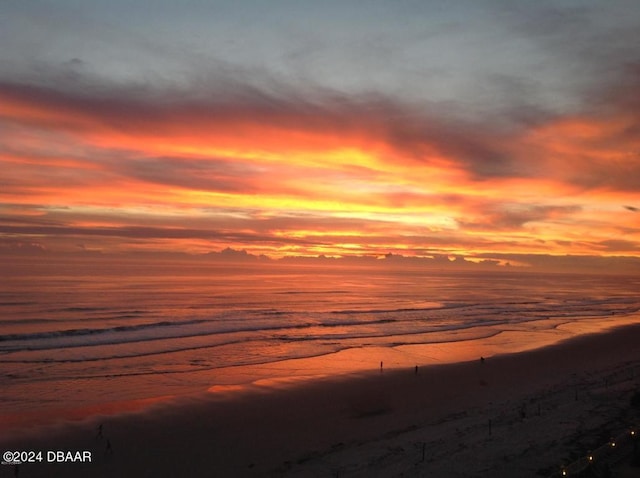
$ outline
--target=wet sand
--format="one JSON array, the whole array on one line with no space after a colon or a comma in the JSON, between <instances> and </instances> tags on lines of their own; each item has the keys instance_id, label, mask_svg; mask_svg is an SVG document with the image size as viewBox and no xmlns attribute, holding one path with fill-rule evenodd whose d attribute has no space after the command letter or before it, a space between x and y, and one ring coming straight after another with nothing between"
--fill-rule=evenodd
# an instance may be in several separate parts
<instances>
[{"instance_id":1,"label":"wet sand","mask_svg":"<svg viewBox=\"0 0 640 478\"><path fill-rule=\"evenodd\" d=\"M144 408L122 406L123 413L93 414L81 420L65 420L49 426L0 430L0 450L42 451L44 461L19 465L19 477L156 477L161 476L226 477L301 476L380 477L403 476L456 477L547 476L632 426L640 425L640 411L630 406L631 395L640 390L640 325L632 325L606 332L578 337L539 349L452 364L430 365L377 369L364 373L299 380L261 381L247 388L216 386L212 392L162 401ZM50 451L91 451L91 463L57 463ZM2 465L0 476L14 476L13 465ZM370 360L378 363L373 351Z\"/></svg>"}]
</instances>

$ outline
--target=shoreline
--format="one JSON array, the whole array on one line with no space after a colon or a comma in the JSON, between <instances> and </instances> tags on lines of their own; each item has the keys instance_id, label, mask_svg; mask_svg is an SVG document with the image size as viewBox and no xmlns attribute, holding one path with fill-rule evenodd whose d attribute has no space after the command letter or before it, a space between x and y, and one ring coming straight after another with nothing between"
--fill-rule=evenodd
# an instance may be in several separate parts
<instances>
[{"instance_id":1,"label":"shoreline","mask_svg":"<svg viewBox=\"0 0 640 478\"><path fill-rule=\"evenodd\" d=\"M286 389L320 380L339 381L366 376L380 371L379 366L383 363L385 372L455 364L474 361L482 357L487 358L539 350L591 336L605 335L627 327L640 326L640 313L609 318L600 318L595 325L580 320L576 322L561 322L550 328L547 320L542 320L543 328L505 330L485 337L418 344L402 344L392 347L371 345L346 349L328 354L296 358L258 364L233 366L205 371L185 372L181 374L190 385L163 389L162 385L153 387L145 382L146 393L142 395L135 389L134 382L146 380L147 376L119 379L132 386L133 396L117 396L109 400L90 399L76 406L29 409L0 414L0 424L5 431L13 427L24 428L34 425L55 426L57 422L86 420L95 416L142 412L154 404L174 401L201 395L228 398L230 394L241 395L257 390ZM85 389L90 389L91 381L84 381Z\"/></svg>"},{"instance_id":2,"label":"shoreline","mask_svg":"<svg viewBox=\"0 0 640 478\"><path fill-rule=\"evenodd\" d=\"M640 389L640 323L576 337L545 347L465 362L420 366L417 375L414 367L392 368L352 374L291 381L259 382L243 389L218 387L215 392L164 400L142 409L57 423L44 428L0 433L2 450L92 450L93 463L23 464L30 476L151 476L243 476L336 476L393 476L404 472L405 476L477 476L490 469L493 476L532 476L548 467L559 466L581 450L571 450L571 443L598 442L603 425L612 429L639 418L624 407L631 393ZM95 437L98 423L104 424L104 435L113 447L113 454L106 454L106 441ZM465 475L467 467L477 473Z\"/></svg>"},{"instance_id":3,"label":"shoreline","mask_svg":"<svg viewBox=\"0 0 640 478\"><path fill-rule=\"evenodd\" d=\"M371 345L345 349L328 354L290 359L253 365L244 365L181 373L178 380L166 379L160 376L148 375L116 378L113 382L107 379L73 379L51 383L59 390L68 389L66 401L46 396L42 403L34 402L37 408L10 409L0 413L0 429L7 431L54 425L59 422L88 420L96 416L107 416L140 412L157 403L177 401L202 394L226 397L230 394L236 395L258 390L285 389L319 380L344 380L379 371L379 365L383 363L385 371L430 367L472 361L477 359L540 349L592 334L606 334L618 328L640 323L640 313L608 317L588 318L580 317L570 322L552 319L528 322L522 326L515 324L511 329L495 331L484 337L468 338L469 329L463 329L459 340L412 344L400 344L392 347ZM23 394L28 401L39 393L38 385L26 383ZM43 408L47 401L56 405Z\"/></svg>"}]
</instances>

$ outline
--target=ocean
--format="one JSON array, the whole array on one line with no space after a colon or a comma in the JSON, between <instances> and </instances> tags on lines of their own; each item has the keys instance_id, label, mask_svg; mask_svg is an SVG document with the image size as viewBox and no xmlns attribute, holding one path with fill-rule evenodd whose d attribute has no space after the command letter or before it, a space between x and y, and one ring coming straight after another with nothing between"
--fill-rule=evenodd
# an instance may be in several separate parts
<instances>
[{"instance_id":1,"label":"ocean","mask_svg":"<svg viewBox=\"0 0 640 478\"><path fill-rule=\"evenodd\" d=\"M378 355L371 354L370 363L349 360L349 351L422 350L439 346L440 354L415 354L403 361L387 360L385 367L429 364L430 360L447 361L449 350L468 348L469 344L493 343L491 351L499 353L536 347L543 335L545 345L577 334L638 321L640 278L601 275L542 274L517 271L475 272L392 269L380 267L320 267L262 264L168 263L154 266L138 264L15 268L5 272L0 298L0 415L89 406L109 402L150 399L243 385L262 379L310 375L309 366L294 366L304 358L333 357L333 363L342 360L339 372L378 368ZM451 354L451 362L460 358Z\"/></svg>"}]
</instances>

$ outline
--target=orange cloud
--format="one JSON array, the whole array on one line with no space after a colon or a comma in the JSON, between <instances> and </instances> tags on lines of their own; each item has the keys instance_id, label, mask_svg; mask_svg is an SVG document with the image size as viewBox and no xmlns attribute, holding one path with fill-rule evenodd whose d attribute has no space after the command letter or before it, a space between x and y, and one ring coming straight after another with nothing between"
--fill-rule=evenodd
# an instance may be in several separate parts
<instances>
[{"instance_id":1,"label":"orange cloud","mask_svg":"<svg viewBox=\"0 0 640 478\"><path fill-rule=\"evenodd\" d=\"M194 98L118 89L99 95L0 83L0 123L8 127L0 153L3 170L1 200L0 234L6 239L42 242L62 249L88 242L103 250L167 249L200 252L229 246L272 255L375 255L393 251L419 255L458 254L473 257L505 254L551 254L640 255L640 218L624 205L640 204L639 138L633 134L634 116L616 108L600 119L587 115L552 117L508 131L492 123L476 124L442 113L437 117L385 98L277 97L256 94Z\"/></svg>"}]
</instances>

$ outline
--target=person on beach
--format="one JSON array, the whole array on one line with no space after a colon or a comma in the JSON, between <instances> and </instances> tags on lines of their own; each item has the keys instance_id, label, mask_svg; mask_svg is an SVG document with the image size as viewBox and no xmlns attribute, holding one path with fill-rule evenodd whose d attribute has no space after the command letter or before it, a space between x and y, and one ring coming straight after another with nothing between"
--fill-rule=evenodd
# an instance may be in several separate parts
<instances>
[{"instance_id":1,"label":"person on beach","mask_svg":"<svg viewBox=\"0 0 640 478\"><path fill-rule=\"evenodd\" d=\"M113 454L113 449L111 443L109 439L107 439L106 444L105 454L109 455Z\"/></svg>"},{"instance_id":2,"label":"person on beach","mask_svg":"<svg viewBox=\"0 0 640 478\"><path fill-rule=\"evenodd\" d=\"M97 433L96 438L99 439L103 438L103 424L101 424L98 426L98 430Z\"/></svg>"},{"instance_id":3,"label":"person on beach","mask_svg":"<svg viewBox=\"0 0 640 478\"><path fill-rule=\"evenodd\" d=\"M380 364L380 372L384 371L383 370L383 361L381 361Z\"/></svg>"}]
</instances>

